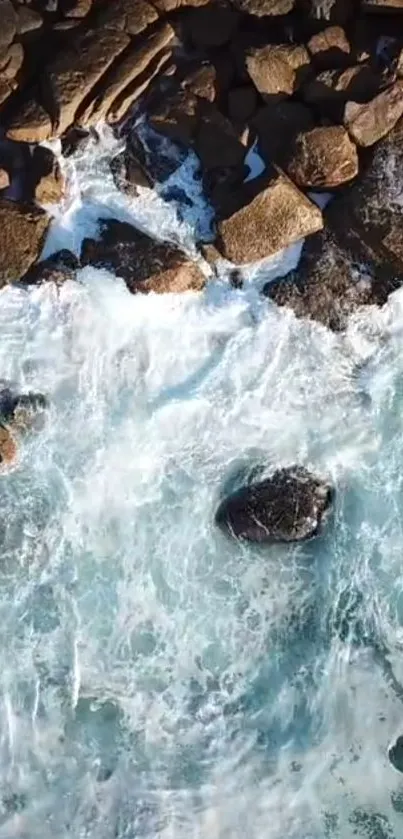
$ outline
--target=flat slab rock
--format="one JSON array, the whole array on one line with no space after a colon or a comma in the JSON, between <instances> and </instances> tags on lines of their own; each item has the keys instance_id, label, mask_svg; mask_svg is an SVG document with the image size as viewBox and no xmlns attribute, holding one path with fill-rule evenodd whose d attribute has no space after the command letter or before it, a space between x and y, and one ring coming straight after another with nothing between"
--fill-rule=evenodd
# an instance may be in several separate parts
<instances>
[{"instance_id":1,"label":"flat slab rock","mask_svg":"<svg viewBox=\"0 0 403 839\"><path fill-rule=\"evenodd\" d=\"M223 206L222 216L217 225L217 237L215 245L219 253L226 259L236 264L245 264L261 260L270 256L302 238L310 235L321 229L323 225L322 212L279 170L273 167L261 176L245 184L233 194L229 194L227 206Z\"/></svg>"},{"instance_id":2,"label":"flat slab rock","mask_svg":"<svg viewBox=\"0 0 403 839\"><path fill-rule=\"evenodd\" d=\"M0 288L10 281L18 281L28 270L37 259L42 249L44 240L51 218L43 211L31 204L18 204L6 199L0 199Z\"/></svg>"},{"instance_id":3,"label":"flat slab rock","mask_svg":"<svg viewBox=\"0 0 403 839\"><path fill-rule=\"evenodd\" d=\"M100 220L100 240L85 239L82 246L81 263L109 269L124 280L131 293L159 293L199 291L204 287L206 279L198 265L172 244L165 242L158 242L129 224L113 220Z\"/></svg>"},{"instance_id":4,"label":"flat slab rock","mask_svg":"<svg viewBox=\"0 0 403 839\"><path fill-rule=\"evenodd\" d=\"M279 469L268 479L242 487L221 502L215 514L215 523L225 533L238 539L256 543L297 542L312 538L318 534L324 516L331 505L334 493L330 484L314 475L301 466L294 466L289 468Z\"/></svg>"}]
</instances>

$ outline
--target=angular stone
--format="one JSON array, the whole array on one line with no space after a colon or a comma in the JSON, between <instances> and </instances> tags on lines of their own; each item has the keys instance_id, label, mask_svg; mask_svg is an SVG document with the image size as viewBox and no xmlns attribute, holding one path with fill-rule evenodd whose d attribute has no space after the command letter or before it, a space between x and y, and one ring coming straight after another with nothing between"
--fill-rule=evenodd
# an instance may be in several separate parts
<instances>
[{"instance_id":1,"label":"angular stone","mask_svg":"<svg viewBox=\"0 0 403 839\"><path fill-rule=\"evenodd\" d=\"M258 90L264 98L269 99L275 97L276 99L290 97L297 89L305 77L310 65L309 54L304 46L284 45L271 45L251 50L246 59L246 68L249 75Z\"/></svg>"},{"instance_id":2,"label":"angular stone","mask_svg":"<svg viewBox=\"0 0 403 839\"><path fill-rule=\"evenodd\" d=\"M348 134L342 126L324 126L315 128L310 131L299 133L289 153L289 157L286 169L288 174L297 185L304 188L331 190L344 184L353 179L358 174L359 164L356 146L350 139Z\"/></svg>"},{"instance_id":3,"label":"angular stone","mask_svg":"<svg viewBox=\"0 0 403 839\"><path fill-rule=\"evenodd\" d=\"M218 235L215 244L220 253L227 259L236 264L245 264L261 260L285 248L289 245L321 229L323 225L322 214L318 207L307 199L283 173L273 167L267 173L243 185L238 196L234 195L226 211L226 217L219 221L217 228Z\"/></svg>"},{"instance_id":4,"label":"angular stone","mask_svg":"<svg viewBox=\"0 0 403 839\"><path fill-rule=\"evenodd\" d=\"M129 290L133 293L164 293L192 291L199 291L204 287L206 280L198 265L176 247L165 242L158 242L129 224L113 220L100 220L101 237L99 241L88 239L84 240L81 257L82 264L90 264L96 267L104 267L112 271L119 277L123 278Z\"/></svg>"},{"instance_id":5,"label":"angular stone","mask_svg":"<svg viewBox=\"0 0 403 839\"><path fill-rule=\"evenodd\" d=\"M17 11L17 30L18 34L22 35L40 28L43 24L43 19L40 13L26 6L20 6Z\"/></svg>"},{"instance_id":6,"label":"angular stone","mask_svg":"<svg viewBox=\"0 0 403 839\"><path fill-rule=\"evenodd\" d=\"M10 0L0 0L0 54L4 52L12 43L16 34L17 28L17 17L13 6Z\"/></svg>"},{"instance_id":7,"label":"angular stone","mask_svg":"<svg viewBox=\"0 0 403 839\"><path fill-rule=\"evenodd\" d=\"M347 102L344 113L344 123L350 135L359 146L367 147L373 145L388 134L403 114L403 81L399 80L390 88L383 91L370 102L362 104L354 102Z\"/></svg>"},{"instance_id":8,"label":"angular stone","mask_svg":"<svg viewBox=\"0 0 403 839\"><path fill-rule=\"evenodd\" d=\"M342 68L351 62L352 50L343 28L338 26L331 26L316 34L311 37L307 44L308 51L315 66L320 70Z\"/></svg>"},{"instance_id":9,"label":"angular stone","mask_svg":"<svg viewBox=\"0 0 403 839\"><path fill-rule=\"evenodd\" d=\"M26 272L38 257L42 248L45 235L50 222L50 217L34 205L21 205L3 198L0 201L0 287L9 282L19 280Z\"/></svg>"},{"instance_id":10,"label":"angular stone","mask_svg":"<svg viewBox=\"0 0 403 839\"><path fill-rule=\"evenodd\" d=\"M329 117L335 122L342 122L346 103L350 100L361 103L370 101L378 92L382 81L380 77L367 63L347 68L343 70L332 70L324 71L304 85L301 92L306 103L320 110L325 116Z\"/></svg>"},{"instance_id":11,"label":"angular stone","mask_svg":"<svg viewBox=\"0 0 403 839\"><path fill-rule=\"evenodd\" d=\"M120 153L111 160L110 166L113 176L115 184L121 191L132 196L138 196L138 187L145 188L151 188L154 184L152 179L143 164L142 164L127 147L123 152Z\"/></svg>"},{"instance_id":12,"label":"angular stone","mask_svg":"<svg viewBox=\"0 0 403 839\"><path fill-rule=\"evenodd\" d=\"M170 65L171 52L170 48L166 48L155 57L148 66L145 73L135 78L133 82L126 87L113 103L107 114L107 120L110 124L118 122L124 119L128 112L150 86L153 79L157 77L165 71Z\"/></svg>"},{"instance_id":13,"label":"angular stone","mask_svg":"<svg viewBox=\"0 0 403 839\"><path fill-rule=\"evenodd\" d=\"M52 137L52 123L49 115L37 101L33 97L27 99L18 109L9 122L6 132L6 136L11 140L30 143L39 143Z\"/></svg>"},{"instance_id":14,"label":"angular stone","mask_svg":"<svg viewBox=\"0 0 403 839\"><path fill-rule=\"evenodd\" d=\"M11 465L16 461L17 455L17 445L11 433L7 428L0 424L0 467L2 468Z\"/></svg>"},{"instance_id":15,"label":"angular stone","mask_svg":"<svg viewBox=\"0 0 403 839\"><path fill-rule=\"evenodd\" d=\"M120 61L116 61L105 75L99 95L89 103L81 117L83 125L90 126L105 119L109 111L122 92L145 72L152 61L174 38L174 30L167 22L150 36L141 41L139 45L133 44Z\"/></svg>"},{"instance_id":16,"label":"angular stone","mask_svg":"<svg viewBox=\"0 0 403 839\"><path fill-rule=\"evenodd\" d=\"M154 5L146 0L136 0L136 2L131 2L131 9L127 3L125 31L132 36L136 36L144 32L146 29L157 21L159 16Z\"/></svg>"},{"instance_id":17,"label":"angular stone","mask_svg":"<svg viewBox=\"0 0 403 839\"><path fill-rule=\"evenodd\" d=\"M180 90L169 96L163 97L153 109L149 111L149 121L151 126L157 131L167 136L171 139L190 144L195 136L200 120L200 108L201 100L189 91Z\"/></svg>"}]
</instances>

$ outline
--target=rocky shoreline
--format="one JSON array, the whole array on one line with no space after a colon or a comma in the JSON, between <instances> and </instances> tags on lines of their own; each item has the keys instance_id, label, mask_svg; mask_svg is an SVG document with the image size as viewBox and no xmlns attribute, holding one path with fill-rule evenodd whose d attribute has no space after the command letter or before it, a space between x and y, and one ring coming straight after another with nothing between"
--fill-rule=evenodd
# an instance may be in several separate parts
<instances>
[{"instance_id":1,"label":"rocky shoreline","mask_svg":"<svg viewBox=\"0 0 403 839\"><path fill-rule=\"evenodd\" d=\"M81 255L57 254L42 264L38 262L51 218L45 207L60 200L66 187L53 151L40 143L59 138L66 157L95 134L98 123L106 121L127 138L126 149L110 163L117 187L132 196L168 175L156 151L150 153L135 130L127 131L137 113L145 114L150 127L177 146L180 155L192 149L198 156L203 187L215 211L214 241L197 243L213 271L222 258L238 266L263 260L304 237L306 241L298 271L265 287L264 293L278 305L291 308L298 317L314 318L333 330L344 330L349 313L364 305L382 305L403 280L403 250L401 244L403 181L399 171L403 153L403 0L219 0L66 0L0 0L1 29L0 41L0 285L14 281L38 282L71 278L80 265L109 266L124 278L131 292L179 292L204 288L206 274L172 243L157 242L128 224L99 219L99 240L84 241ZM248 154L255 147L266 165L262 174L249 178ZM335 195L324 211L311 195L322 192Z\"/></svg>"}]
</instances>

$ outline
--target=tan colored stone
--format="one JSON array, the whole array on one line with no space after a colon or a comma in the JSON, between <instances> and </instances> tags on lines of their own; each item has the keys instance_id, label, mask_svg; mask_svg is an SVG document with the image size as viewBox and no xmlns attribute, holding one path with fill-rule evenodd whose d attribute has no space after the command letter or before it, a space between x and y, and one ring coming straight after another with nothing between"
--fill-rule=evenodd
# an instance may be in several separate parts
<instances>
[{"instance_id":1,"label":"tan colored stone","mask_svg":"<svg viewBox=\"0 0 403 839\"><path fill-rule=\"evenodd\" d=\"M41 205L58 203L62 198L64 190L64 179L57 159L51 150L40 146L35 148L32 160L32 168L35 182L34 193L35 200Z\"/></svg>"},{"instance_id":2,"label":"tan colored stone","mask_svg":"<svg viewBox=\"0 0 403 839\"><path fill-rule=\"evenodd\" d=\"M52 137L52 125L50 117L38 102L33 98L28 98L22 105L10 120L7 129L6 134L9 139L16 141L32 143L39 143Z\"/></svg>"},{"instance_id":3,"label":"tan colored stone","mask_svg":"<svg viewBox=\"0 0 403 839\"><path fill-rule=\"evenodd\" d=\"M323 226L322 214L318 207L308 200L285 175L273 167L269 173L250 182L248 195L248 183L244 185L243 204L218 223L216 246L219 252L227 259L237 265L251 263L269 257L293 243L320 230Z\"/></svg>"},{"instance_id":4,"label":"tan colored stone","mask_svg":"<svg viewBox=\"0 0 403 839\"><path fill-rule=\"evenodd\" d=\"M172 53L169 48L158 55L149 67L145 79L140 80L136 78L134 82L123 90L122 94L115 99L107 115L107 121L110 123L118 122L124 118L129 110L137 101L149 86L152 80L160 74L169 64Z\"/></svg>"},{"instance_id":5,"label":"tan colored stone","mask_svg":"<svg viewBox=\"0 0 403 839\"><path fill-rule=\"evenodd\" d=\"M24 58L24 49L21 43L14 43L9 48L4 58L4 63L1 68L1 78L9 80L14 79L22 66Z\"/></svg>"},{"instance_id":6,"label":"tan colored stone","mask_svg":"<svg viewBox=\"0 0 403 839\"><path fill-rule=\"evenodd\" d=\"M352 52L351 46L342 27L336 26L331 26L316 34L311 37L307 44L307 48L316 67L323 70L343 67L350 61Z\"/></svg>"},{"instance_id":7,"label":"tan colored stone","mask_svg":"<svg viewBox=\"0 0 403 839\"><path fill-rule=\"evenodd\" d=\"M286 169L288 174L297 185L304 188L332 189L342 185L353 179L358 174L359 164L357 150L355 144L351 141L347 132L342 126L321 126L305 132L301 132L297 137L291 149Z\"/></svg>"},{"instance_id":8,"label":"tan colored stone","mask_svg":"<svg viewBox=\"0 0 403 839\"><path fill-rule=\"evenodd\" d=\"M8 429L2 425L0 425L0 469L1 469L14 463L17 456L17 445L12 435Z\"/></svg>"},{"instance_id":9,"label":"tan colored stone","mask_svg":"<svg viewBox=\"0 0 403 839\"><path fill-rule=\"evenodd\" d=\"M305 77L310 64L309 54L304 46L297 46L285 44L271 45L253 49L246 58L246 68L258 91L267 99L291 96L296 90Z\"/></svg>"},{"instance_id":10,"label":"tan colored stone","mask_svg":"<svg viewBox=\"0 0 403 839\"><path fill-rule=\"evenodd\" d=\"M7 188L10 184L10 178L8 173L5 169L1 168L0 169L0 189L2 190Z\"/></svg>"},{"instance_id":11,"label":"tan colored stone","mask_svg":"<svg viewBox=\"0 0 403 839\"><path fill-rule=\"evenodd\" d=\"M359 146L366 147L371 146L387 135L396 124L403 114L403 81L399 80L390 88L383 91L369 102L362 104L355 102L347 102L344 113L344 123L350 135Z\"/></svg>"},{"instance_id":12,"label":"tan colored stone","mask_svg":"<svg viewBox=\"0 0 403 839\"><path fill-rule=\"evenodd\" d=\"M45 235L50 222L50 217L41 210L33 205L21 205L3 198L0 201L0 287L11 281L19 280L36 260L41 252Z\"/></svg>"},{"instance_id":13,"label":"tan colored stone","mask_svg":"<svg viewBox=\"0 0 403 839\"><path fill-rule=\"evenodd\" d=\"M65 17L70 18L83 18L87 16L91 9L93 0L75 0L74 5L70 9L65 12Z\"/></svg>"}]
</instances>

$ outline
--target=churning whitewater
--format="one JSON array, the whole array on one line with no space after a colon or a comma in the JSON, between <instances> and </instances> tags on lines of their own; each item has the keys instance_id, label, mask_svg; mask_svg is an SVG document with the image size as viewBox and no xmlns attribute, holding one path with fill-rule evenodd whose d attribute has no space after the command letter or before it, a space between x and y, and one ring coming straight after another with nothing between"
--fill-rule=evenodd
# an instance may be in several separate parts
<instances>
[{"instance_id":1,"label":"churning whitewater","mask_svg":"<svg viewBox=\"0 0 403 839\"><path fill-rule=\"evenodd\" d=\"M396 293L383 310L367 310L352 319L346 335L336 335L278 309L258 294L262 283L298 261L298 247L256 271L247 272L243 291L231 287L223 264L221 279L210 280L203 294L131 296L121 278L89 267L79 271L79 282L28 288L10 286L0 293L0 376L21 388L46 393L52 404L46 430L24 442L16 469L1 477L0 674L0 839L331 839L399 839L403 831L403 778L389 762L388 749L403 731L403 536L401 518L403 499L403 292ZM173 177L195 200L191 211L166 202L159 191L130 200L116 190L107 164L119 144L106 132L101 140L63 163L71 187L63 205L57 208L45 254L63 246L79 252L82 237L95 233L97 218L107 215L133 221L150 232L179 241L192 253L197 226L208 228L212 217L203 201L190 156ZM329 479L336 487L335 508L321 537L298 546L253 547L227 539L214 528L214 511L223 492L258 461L271 469L298 462Z\"/></svg>"}]
</instances>

